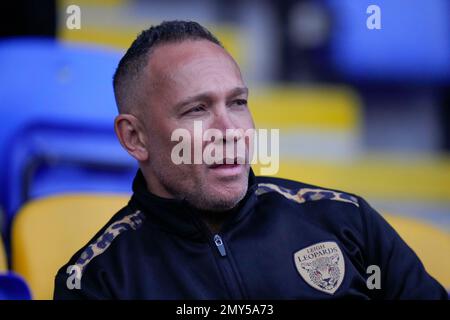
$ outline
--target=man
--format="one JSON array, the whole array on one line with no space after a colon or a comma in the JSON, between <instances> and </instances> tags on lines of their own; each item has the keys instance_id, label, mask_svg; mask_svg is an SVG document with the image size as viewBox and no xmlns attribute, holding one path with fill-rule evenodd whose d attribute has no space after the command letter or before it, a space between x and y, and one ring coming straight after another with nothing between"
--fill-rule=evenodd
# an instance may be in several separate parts
<instances>
[{"instance_id":1,"label":"man","mask_svg":"<svg viewBox=\"0 0 450 320\"><path fill-rule=\"evenodd\" d=\"M195 136L194 123L199 120L204 129L214 129L224 133L229 129L252 129L254 125L247 104L248 91L236 63L215 37L195 22L170 21L149 29L140 34L120 62L114 77L114 89L119 112L115 122L116 133L122 145L139 163L140 168L133 183L133 195L127 206L118 212L104 228L61 269L56 276L54 298L59 299L311 299L346 298L371 299L446 298L446 292L425 270L418 258L389 225L362 199L357 196L282 179L255 177L248 162L240 163L234 158L211 164L174 164L172 151L177 142L171 139L173 131L181 128ZM379 269L379 285L367 286L368 266ZM238 144L243 136L224 137L223 144ZM203 150L214 142L201 141ZM249 143L245 141L247 161Z\"/></svg>"}]
</instances>

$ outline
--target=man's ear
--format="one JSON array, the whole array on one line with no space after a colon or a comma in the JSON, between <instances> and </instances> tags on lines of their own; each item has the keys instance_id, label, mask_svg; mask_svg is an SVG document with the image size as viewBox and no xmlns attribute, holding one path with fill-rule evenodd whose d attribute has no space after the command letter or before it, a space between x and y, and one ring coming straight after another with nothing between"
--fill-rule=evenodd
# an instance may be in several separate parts
<instances>
[{"instance_id":1,"label":"man's ear","mask_svg":"<svg viewBox=\"0 0 450 320\"><path fill-rule=\"evenodd\" d=\"M121 144L126 151L132 156L140 162L144 162L148 160L149 156L147 149L147 141L145 132L138 119L134 115L128 114L119 114L115 119L115 126L114 126L116 134Z\"/></svg>"}]
</instances>

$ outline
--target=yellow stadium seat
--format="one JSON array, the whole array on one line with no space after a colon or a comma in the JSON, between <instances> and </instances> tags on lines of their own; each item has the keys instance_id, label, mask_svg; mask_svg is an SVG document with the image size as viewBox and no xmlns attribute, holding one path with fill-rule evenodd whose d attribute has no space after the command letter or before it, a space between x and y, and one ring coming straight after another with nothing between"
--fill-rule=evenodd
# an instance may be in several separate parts
<instances>
[{"instance_id":1,"label":"yellow stadium seat","mask_svg":"<svg viewBox=\"0 0 450 320\"><path fill-rule=\"evenodd\" d=\"M109 220L112 215L125 205L129 197L125 195L108 195L79 194L56 196L35 200L24 206L17 215L13 225L12 236L12 266L13 270L23 276L29 285L35 299L51 299L53 294L54 277L58 269L67 262L72 255L79 249ZM448 289L450 288L450 237L448 233L419 220L391 215L384 215L387 220L418 255L429 273ZM0 253L0 271L2 266Z\"/></svg>"},{"instance_id":2,"label":"yellow stadium seat","mask_svg":"<svg viewBox=\"0 0 450 320\"><path fill-rule=\"evenodd\" d=\"M357 93L349 87L343 86L296 86L288 84L270 87L257 87L250 90L249 104L257 127L264 128L278 128L285 129L308 128L318 129L322 131L349 131L355 134L359 134L361 123L361 102Z\"/></svg>"},{"instance_id":3,"label":"yellow stadium seat","mask_svg":"<svg viewBox=\"0 0 450 320\"><path fill-rule=\"evenodd\" d=\"M419 256L427 271L436 279L448 290L450 289L450 234L423 221L416 219L391 215L383 215L386 219L399 234L402 238L415 252Z\"/></svg>"},{"instance_id":4,"label":"yellow stadium seat","mask_svg":"<svg viewBox=\"0 0 450 320\"><path fill-rule=\"evenodd\" d=\"M288 159L344 159L349 160L355 158L361 152L361 103L358 94L351 87L339 85L322 85L314 86L279 84L275 86L251 88L248 101L257 129L277 129L279 134L278 150L280 155L281 163Z\"/></svg>"},{"instance_id":5,"label":"yellow stadium seat","mask_svg":"<svg viewBox=\"0 0 450 320\"><path fill-rule=\"evenodd\" d=\"M59 195L35 200L25 205L19 212L14 220L12 232L12 269L24 277L30 286L34 299L53 299L54 278L59 268L69 261L71 256L91 239L119 209L126 205L129 197L124 195L71 194L73 195Z\"/></svg>"},{"instance_id":6,"label":"yellow stadium seat","mask_svg":"<svg viewBox=\"0 0 450 320\"><path fill-rule=\"evenodd\" d=\"M286 178L335 189L350 191L366 198L381 199L391 201L437 203L447 207L450 199L450 155L425 158L417 157L411 157L407 159L399 159L394 155L374 153L356 157L346 161L333 161L325 159L307 159L283 157L280 161L280 165L277 177ZM256 174L260 173L261 164L257 164L252 166Z\"/></svg>"},{"instance_id":7,"label":"yellow stadium seat","mask_svg":"<svg viewBox=\"0 0 450 320\"><path fill-rule=\"evenodd\" d=\"M8 268L7 263L5 248L2 239L0 235L0 273L7 271Z\"/></svg>"},{"instance_id":8,"label":"yellow stadium seat","mask_svg":"<svg viewBox=\"0 0 450 320\"><path fill-rule=\"evenodd\" d=\"M152 25L158 24L163 21L153 15L151 11L145 11L145 5L142 7L144 11L135 11L136 4L129 0L84 0L76 2L82 9L82 28L74 30L67 28L66 23L67 15L61 15L58 21L57 34L59 39L66 42L88 43L106 46L119 49L127 49L141 31L148 28ZM220 23L218 24L205 24L205 26L214 33L228 51L241 66L245 67L249 50L246 45L248 41L246 41L245 34L238 24ZM73 1L67 0L60 0L57 2L60 12L65 13L67 7L73 4ZM106 22L103 17L99 12L108 12L108 16L115 21L113 24Z\"/></svg>"}]
</instances>

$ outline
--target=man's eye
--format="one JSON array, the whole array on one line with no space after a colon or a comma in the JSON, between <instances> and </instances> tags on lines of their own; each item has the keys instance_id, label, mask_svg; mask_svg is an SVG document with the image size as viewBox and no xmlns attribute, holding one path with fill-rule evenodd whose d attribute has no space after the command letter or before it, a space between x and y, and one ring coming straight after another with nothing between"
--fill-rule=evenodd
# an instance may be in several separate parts
<instances>
[{"instance_id":1,"label":"man's eye","mask_svg":"<svg viewBox=\"0 0 450 320\"><path fill-rule=\"evenodd\" d=\"M247 104L247 100L243 99L237 99L239 100L235 100L234 103L235 105L242 106L246 106Z\"/></svg>"},{"instance_id":2,"label":"man's eye","mask_svg":"<svg viewBox=\"0 0 450 320\"><path fill-rule=\"evenodd\" d=\"M183 114L193 114L201 112L205 110L205 108L203 106L199 105L200 106L196 106L190 109Z\"/></svg>"}]
</instances>

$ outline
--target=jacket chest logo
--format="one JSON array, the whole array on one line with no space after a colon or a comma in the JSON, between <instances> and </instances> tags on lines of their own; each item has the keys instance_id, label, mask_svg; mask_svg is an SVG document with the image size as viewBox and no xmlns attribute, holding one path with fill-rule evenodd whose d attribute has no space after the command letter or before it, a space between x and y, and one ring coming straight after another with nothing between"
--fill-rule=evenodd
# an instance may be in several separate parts
<instances>
[{"instance_id":1,"label":"jacket chest logo","mask_svg":"<svg viewBox=\"0 0 450 320\"><path fill-rule=\"evenodd\" d=\"M294 259L297 270L301 276L311 287L329 294L333 294L340 286L343 280L345 273L345 265L343 255L338 245L334 242L320 242L298 251L294 253Z\"/></svg>"}]
</instances>

